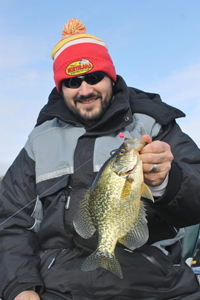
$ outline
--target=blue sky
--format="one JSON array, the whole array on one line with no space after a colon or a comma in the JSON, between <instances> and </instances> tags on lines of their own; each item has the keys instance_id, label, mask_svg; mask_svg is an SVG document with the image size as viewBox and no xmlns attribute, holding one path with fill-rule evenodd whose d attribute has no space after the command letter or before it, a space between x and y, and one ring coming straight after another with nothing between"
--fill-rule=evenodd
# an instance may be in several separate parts
<instances>
[{"instance_id":1,"label":"blue sky","mask_svg":"<svg viewBox=\"0 0 200 300\"><path fill-rule=\"evenodd\" d=\"M0 176L4 174L26 142L28 135L34 126L39 111L47 101L50 92L54 86L52 67L51 51L55 45L61 38L62 28L67 21L74 17L80 19L86 27L88 33L96 35L106 42L117 71L124 78L128 85L150 92L159 93L165 102L182 110L186 113L186 117L177 121L182 129L193 138L200 148L200 11L200 0L101 0L76 0L72 1L64 0L0 0L0 8L0 103L1 107L0 114L0 133L1 137L0 156Z\"/></svg>"}]
</instances>

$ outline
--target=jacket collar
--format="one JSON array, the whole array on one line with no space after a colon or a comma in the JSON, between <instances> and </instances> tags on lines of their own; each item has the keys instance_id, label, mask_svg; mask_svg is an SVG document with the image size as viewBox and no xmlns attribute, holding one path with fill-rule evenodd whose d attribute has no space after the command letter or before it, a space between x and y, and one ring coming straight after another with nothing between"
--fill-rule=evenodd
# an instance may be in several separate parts
<instances>
[{"instance_id":1,"label":"jacket collar","mask_svg":"<svg viewBox=\"0 0 200 300\"><path fill-rule=\"evenodd\" d=\"M147 93L137 89L128 87L121 76L117 76L117 81L113 90L113 99L103 116L96 123L91 126L85 126L87 136L88 135L104 135L114 131L120 130L133 122L132 113L141 113L146 114L152 117L161 124L166 125L171 121L177 118L183 117L186 115L179 110L161 101L159 94ZM52 119L56 117L64 121L64 122L72 124L76 126L83 126L71 111L67 107L61 94L54 88L50 94L48 102L41 111L38 118L36 126L37 126L48 120Z\"/></svg>"},{"instance_id":2,"label":"jacket collar","mask_svg":"<svg viewBox=\"0 0 200 300\"><path fill-rule=\"evenodd\" d=\"M115 130L119 130L128 125L132 122L132 115L131 108L129 102L129 92L127 87L123 79L119 75L113 91L113 98L108 108L102 117L97 122L90 126L85 126L86 131L88 135L104 135L114 131ZM48 103L44 107L41 111L37 120L37 126L48 120L52 119L56 117L62 120L67 123L70 123L77 126L83 126L71 111L67 107L61 94L54 88L50 94Z\"/></svg>"}]
</instances>

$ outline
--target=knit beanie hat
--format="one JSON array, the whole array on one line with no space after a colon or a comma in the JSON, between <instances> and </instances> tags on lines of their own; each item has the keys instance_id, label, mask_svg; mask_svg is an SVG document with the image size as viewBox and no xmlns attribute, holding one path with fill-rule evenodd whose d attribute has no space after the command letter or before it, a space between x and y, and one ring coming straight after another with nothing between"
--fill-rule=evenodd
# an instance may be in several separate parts
<instances>
[{"instance_id":1,"label":"knit beanie hat","mask_svg":"<svg viewBox=\"0 0 200 300\"><path fill-rule=\"evenodd\" d=\"M57 43L52 52L52 58L54 61L53 67L54 73L54 78L57 89L60 93L61 87L61 83L63 79L79 76L84 75L82 74L98 71L103 71L108 76L115 82L116 80L116 71L108 51L107 44L97 37L86 33L86 29L82 22L74 18L65 24L62 33L62 39Z\"/></svg>"}]
</instances>

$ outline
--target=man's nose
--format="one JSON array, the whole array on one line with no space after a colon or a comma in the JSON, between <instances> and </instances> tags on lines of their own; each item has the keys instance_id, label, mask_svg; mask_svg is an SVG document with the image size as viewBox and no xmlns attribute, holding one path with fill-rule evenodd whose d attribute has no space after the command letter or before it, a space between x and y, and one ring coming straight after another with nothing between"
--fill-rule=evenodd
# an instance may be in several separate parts
<instances>
[{"instance_id":1,"label":"man's nose","mask_svg":"<svg viewBox=\"0 0 200 300\"><path fill-rule=\"evenodd\" d=\"M80 87L79 88L79 96L86 96L92 93L93 91L92 85L90 85L85 81L83 80Z\"/></svg>"}]
</instances>

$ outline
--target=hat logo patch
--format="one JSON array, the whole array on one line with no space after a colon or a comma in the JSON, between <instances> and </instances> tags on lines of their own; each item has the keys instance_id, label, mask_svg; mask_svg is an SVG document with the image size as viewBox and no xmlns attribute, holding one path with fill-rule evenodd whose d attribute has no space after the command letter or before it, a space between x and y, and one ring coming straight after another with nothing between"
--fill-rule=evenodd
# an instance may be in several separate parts
<instances>
[{"instance_id":1,"label":"hat logo patch","mask_svg":"<svg viewBox=\"0 0 200 300\"><path fill-rule=\"evenodd\" d=\"M80 60L71 63L67 66L66 70L66 74L70 76L76 76L88 72L93 68L93 64L88 60L83 58L84 59Z\"/></svg>"}]
</instances>

